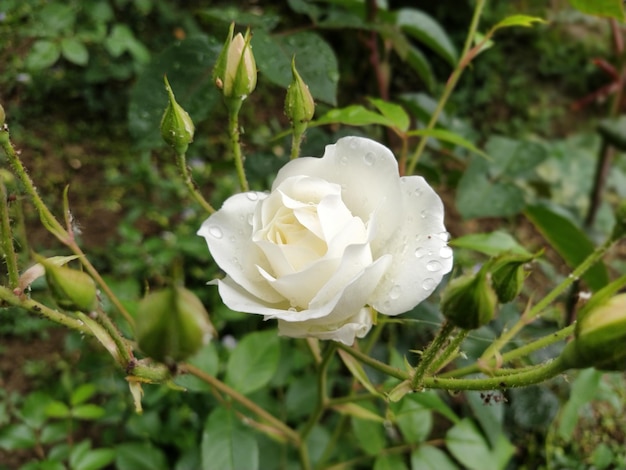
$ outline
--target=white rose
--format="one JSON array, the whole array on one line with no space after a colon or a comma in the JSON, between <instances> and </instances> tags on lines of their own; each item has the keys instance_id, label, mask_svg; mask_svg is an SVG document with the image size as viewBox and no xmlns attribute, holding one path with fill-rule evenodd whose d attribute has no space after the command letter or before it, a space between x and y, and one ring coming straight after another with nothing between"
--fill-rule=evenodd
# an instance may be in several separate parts
<instances>
[{"instance_id":1,"label":"white rose","mask_svg":"<svg viewBox=\"0 0 626 470\"><path fill-rule=\"evenodd\" d=\"M279 171L270 193L248 192L231 196L221 208L204 222L197 234L205 237L212 256L227 276L217 282L221 298L231 310L265 315L266 319L277 318L280 335L337 340L348 345L367 334L372 325L372 308L385 315L395 315L408 311L429 296L452 266L452 251L447 245L448 236L443 223L443 203L421 176L400 177L396 160L390 150L377 142L359 137L346 137L326 147L323 158L305 157L291 161Z\"/></svg>"}]
</instances>

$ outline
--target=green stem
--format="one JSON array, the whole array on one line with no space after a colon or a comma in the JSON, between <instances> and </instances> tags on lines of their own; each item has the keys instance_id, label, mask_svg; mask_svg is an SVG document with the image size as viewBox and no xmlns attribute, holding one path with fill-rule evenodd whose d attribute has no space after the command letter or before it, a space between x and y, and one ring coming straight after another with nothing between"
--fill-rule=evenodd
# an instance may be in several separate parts
<instances>
[{"instance_id":1,"label":"green stem","mask_svg":"<svg viewBox=\"0 0 626 470\"><path fill-rule=\"evenodd\" d=\"M420 361L418 365L415 369L411 381L411 388L415 390L420 387L426 373L437 358L438 352L439 354L455 327L451 322L445 321L440 330L428 347L424 350Z\"/></svg>"},{"instance_id":2,"label":"green stem","mask_svg":"<svg viewBox=\"0 0 626 470\"><path fill-rule=\"evenodd\" d=\"M126 341L117 328L105 312L100 309L98 309L96 318L95 319L104 329L113 340L118 352L122 367L125 368L133 362L134 358L132 352L128 346Z\"/></svg>"},{"instance_id":3,"label":"green stem","mask_svg":"<svg viewBox=\"0 0 626 470\"><path fill-rule=\"evenodd\" d=\"M9 286L13 289L19 286L19 271L17 263L17 259L13 243L13 237L9 215L9 204L7 191L3 181L0 181L0 245L4 259L6 264L9 281Z\"/></svg>"},{"instance_id":4,"label":"green stem","mask_svg":"<svg viewBox=\"0 0 626 470\"><path fill-rule=\"evenodd\" d=\"M601 259L614 242L610 237L583 261L577 268L549 293L529 310L522 315L519 319L509 330L505 332L485 350L480 359L484 362L490 359L497 353L528 324L541 314L555 299L575 282L590 268Z\"/></svg>"},{"instance_id":5,"label":"green stem","mask_svg":"<svg viewBox=\"0 0 626 470\"><path fill-rule=\"evenodd\" d=\"M527 356L531 353L563 340L573 334L575 328L575 324L571 324L563 329L508 352L503 354L500 359L501 365L516 359ZM492 358L479 365L478 363L442 374L440 377L450 378L463 376L474 373L481 372L481 368L492 368L497 366L497 362L496 358Z\"/></svg>"},{"instance_id":6,"label":"green stem","mask_svg":"<svg viewBox=\"0 0 626 470\"><path fill-rule=\"evenodd\" d=\"M299 434L291 428L246 397L222 382L216 378L193 365L188 363L181 364L181 369L186 371L207 383L219 391L229 396L234 400L264 420L271 425L287 439L297 446L303 445Z\"/></svg>"},{"instance_id":7,"label":"green stem","mask_svg":"<svg viewBox=\"0 0 626 470\"><path fill-rule=\"evenodd\" d=\"M201 207L205 210L210 214L214 213L215 209L210 205L202 195L198 189L196 184L193 179L191 175L190 170L186 162L186 156L183 152L183 154L177 154L176 161L177 161L177 165L185 183L191 195Z\"/></svg>"},{"instance_id":8,"label":"green stem","mask_svg":"<svg viewBox=\"0 0 626 470\"><path fill-rule=\"evenodd\" d=\"M300 154L300 148L304 133L303 131L299 131L295 128L298 126L292 126L293 131L292 134L291 152L290 157L291 160L298 158Z\"/></svg>"},{"instance_id":9,"label":"green stem","mask_svg":"<svg viewBox=\"0 0 626 470\"><path fill-rule=\"evenodd\" d=\"M477 0L475 6L472 20L461 55L461 59L452 73L447 82L442 95L438 102L437 106L431 117L427 125L426 130L431 130L435 127L440 115L465 68L469 63L473 56L468 56L471 47L476 33L480 17L485 4L487 0ZM428 137L423 137L420 141L416 150L410 159L406 174L411 175L414 171L419 159L425 148L428 140Z\"/></svg>"},{"instance_id":10,"label":"green stem","mask_svg":"<svg viewBox=\"0 0 626 470\"><path fill-rule=\"evenodd\" d=\"M48 319L56 323L85 334L92 335L91 331L83 322L56 310L54 310L36 301L31 299L24 295L15 295L12 290L0 285L0 299L10 305L23 308L37 315Z\"/></svg>"},{"instance_id":11,"label":"green stem","mask_svg":"<svg viewBox=\"0 0 626 470\"><path fill-rule=\"evenodd\" d=\"M469 334L469 330L460 330L458 334L454 338L431 365L427 371L428 374L433 374L440 370L453 360L458 349L460 345L467 336Z\"/></svg>"},{"instance_id":12,"label":"green stem","mask_svg":"<svg viewBox=\"0 0 626 470\"><path fill-rule=\"evenodd\" d=\"M127 366L127 381L136 381L144 383L163 383L170 379L171 379L171 371L163 364L159 363L145 362L145 360L133 361Z\"/></svg>"},{"instance_id":13,"label":"green stem","mask_svg":"<svg viewBox=\"0 0 626 470\"><path fill-rule=\"evenodd\" d=\"M242 104L242 100L238 98L227 99L227 107L229 116L228 121L228 129L230 140L231 150L232 150L238 177L241 188L244 192L249 191L249 185L245 174L244 165L244 159L241 148L238 115Z\"/></svg>"},{"instance_id":14,"label":"green stem","mask_svg":"<svg viewBox=\"0 0 626 470\"><path fill-rule=\"evenodd\" d=\"M558 358L538 367L504 376L484 378L474 378L466 379L434 377L424 377L423 384L424 388L443 389L451 391L476 390L491 390L512 388L526 386L539 383L561 374L567 369Z\"/></svg>"},{"instance_id":15,"label":"green stem","mask_svg":"<svg viewBox=\"0 0 626 470\"><path fill-rule=\"evenodd\" d=\"M330 362L334 355L337 349L337 343L333 341L327 346L317 371L317 379L318 397L315 409L302 429L299 433L303 442L307 437L324 412L328 399L326 391L327 379L327 373Z\"/></svg>"},{"instance_id":16,"label":"green stem","mask_svg":"<svg viewBox=\"0 0 626 470\"><path fill-rule=\"evenodd\" d=\"M390 366L367 355L358 350L338 342L337 346L363 363L387 375L403 380L407 380L409 377L408 373L400 369Z\"/></svg>"}]
</instances>

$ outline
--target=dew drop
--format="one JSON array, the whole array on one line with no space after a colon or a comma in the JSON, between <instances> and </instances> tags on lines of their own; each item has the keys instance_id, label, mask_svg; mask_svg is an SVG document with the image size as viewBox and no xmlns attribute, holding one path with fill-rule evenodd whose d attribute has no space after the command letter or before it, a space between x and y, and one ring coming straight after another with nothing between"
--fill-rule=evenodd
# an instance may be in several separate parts
<instances>
[{"instance_id":1,"label":"dew drop","mask_svg":"<svg viewBox=\"0 0 626 470\"><path fill-rule=\"evenodd\" d=\"M248 224L252 225L253 223L253 215L251 212L249 215L248 213L247 220Z\"/></svg>"},{"instance_id":2,"label":"dew drop","mask_svg":"<svg viewBox=\"0 0 626 470\"><path fill-rule=\"evenodd\" d=\"M433 279L431 278L427 278L422 282L422 286L424 290L432 290L437 284L437 282Z\"/></svg>"},{"instance_id":3,"label":"dew drop","mask_svg":"<svg viewBox=\"0 0 626 470\"><path fill-rule=\"evenodd\" d=\"M401 294L402 289L401 286L397 285L394 285L391 290L389 296L390 294L390 298L394 300L399 298Z\"/></svg>"},{"instance_id":4,"label":"dew drop","mask_svg":"<svg viewBox=\"0 0 626 470\"><path fill-rule=\"evenodd\" d=\"M428 213L426 209L425 209L420 212L420 216L422 219L426 218L426 217Z\"/></svg>"},{"instance_id":5,"label":"dew drop","mask_svg":"<svg viewBox=\"0 0 626 470\"><path fill-rule=\"evenodd\" d=\"M426 249L422 247L418 247L415 251L414 253L417 258L421 258L426 255Z\"/></svg>"},{"instance_id":6,"label":"dew drop","mask_svg":"<svg viewBox=\"0 0 626 470\"><path fill-rule=\"evenodd\" d=\"M358 148L358 143L356 139L351 139L350 144L349 142L349 147L354 150Z\"/></svg>"},{"instance_id":7,"label":"dew drop","mask_svg":"<svg viewBox=\"0 0 626 470\"><path fill-rule=\"evenodd\" d=\"M340 164L344 166L347 165L348 161L348 157L344 155L340 157L339 162Z\"/></svg>"},{"instance_id":8,"label":"dew drop","mask_svg":"<svg viewBox=\"0 0 626 470\"><path fill-rule=\"evenodd\" d=\"M437 235L442 241L447 242L450 240L450 233L446 231L443 231L437 234Z\"/></svg>"},{"instance_id":9,"label":"dew drop","mask_svg":"<svg viewBox=\"0 0 626 470\"><path fill-rule=\"evenodd\" d=\"M234 243L236 241L236 237L234 236L230 236L229 239L230 242Z\"/></svg>"},{"instance_id":10,"label":"dew drop","mask_svg":"<svg viewBox=\"0 0 626 470\"><path fill-rule=\"evenodd\" d=\"M297 312L297 309L294 307L289 307L288 310L290 312Z\"/></svg>"},{"instance_id":11,"label":"dew drop","mask_svg":"<svg viewBox=\"0 0 626 470\"><path fill-rule=\"evenodd\" d=\"M243 270L242 269L241 263L240 263L238 258L235 257L231 259L231 262L234 267L239 270Z\"/></svg>"},{"instance_id":12,"label":"dew drop","mask_svg":"<svg viewBox=\"0 0 626 470\"><path fill-rule=\"evenodd\" d=\"M369 166L373 166L374 165L376 160L376 156L375 154L371 152L368 152L363 156L365 164Z\"/></svg>"},{"instance_id":13,"label":"dew drop","mask_svg":"<svg viewBox=\"0 0 626 470\"><path fill-rule=\"evenodd\" d=\"M258 199L258 194L254 192L250 192L246 193L247 198L251 201L257 201Z\"/></svg>"},{"instance_id":14,"label":"dew drop","mask_svg":"<svg viewBox=\"0 0 626 470\"><path fill-rule=\"evenodd\" d=\"M448 259L452 257L453 255L453 251L449 246L445 246L441 248L439 252L439 256L444 259Z\"/></svg>"},{"instance_id":15,"label":"dew drop","mask_svg":"<svg viewBox=\"0 0 626 470\"><path fill-rule=\"evenodd\" d=\"M428 262L426 266L428 270L432 272L436 272L442 269L442 266L440 262L436 260L432 260Z\"/></svg>"},{"instance_id":16,"label":"dew drop","mask_svg":"<svg viewBox=\"0 0 626 470\"><path fill-rule=\"evenodd\" d=\"M209 234L215 238L220 239L223 237L223 233L221 229L217 226L214 225L209 227Z\"/></svg>"},{"instance_id":17,"label":"dew drop","mask_svg":"<svg viewBox=\"0 0 626 470\"><path fill-rule=\"evenodd\" d=\"M422 188L418 188L416 189L415 189L413 194L414 194L415 197L421 197L423 193L423 189Z\"/></svg>"}]
</instances>

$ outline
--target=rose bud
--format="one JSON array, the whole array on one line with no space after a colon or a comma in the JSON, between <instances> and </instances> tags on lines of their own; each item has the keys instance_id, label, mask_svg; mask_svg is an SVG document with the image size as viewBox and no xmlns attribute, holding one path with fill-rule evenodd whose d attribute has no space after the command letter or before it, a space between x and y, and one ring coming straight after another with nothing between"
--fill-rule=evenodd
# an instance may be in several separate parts
<instances>
[{"instance_id":1,"label":"rose bud","mask_svg":"<svg viewBox=\"0 0 626 470\"><path fill-rule=\"evenodd\" d=\"M164 78L165 84L169 99L168 105L162 117L160 128L162 137L166 143L173 147L178 155L183 155L186 151L189 145L193 140L195 128L190 116L177 102L166 76Z\"/></svg>"},{"instance_id":2,"label":"rose bud","mask_svg":"<svg viewBox=\"0 0 626 470\"><path fill-rule=\"evenodd\" d=\"M495 259L490 265L489 271L491 275L491 279L492 285L500 303L506 303L511 301L518 296L523 287L524 280L527 275L527 271L524 266L533 259L533 255L504 254Z\"/></svg>"},{"instance_id":3,"label":"rose bud","mask_svg":"<svg viewBox=\"0 0 626 470\"><path fill-rule=\"evenodd\" d=\"M306 130L307 124L313 117L315 108L315 103L307 85L306 85L297 71L295 65L295 55L292 61L292 70L293 82L288 86L285 104L285 113L291 122L295 132L301 134Z\"/></svg>"},{"instance_id":4,"label":"rose bud","mask_svg":"<svg viewBox=\"0 0 626 470\"><path fill-rule=\"evenodd\" d=\"M469 330L478 328L490 322L494 317L497 304L497 296L491 285L490 275L484 266L477 274L467 274L451 281L443 292L440 307L443 314L446 318L458 327Z\"/></svg>"},{"instance_id":5,"label":"rose bud","mask_svg":"<svg viewBox=\"0 0 626 470\"><path fill-rule=\"evenodd\" d=\"M561 361L569 368L577 369L591 367L601 370L614 371L626 371L626 294L620 294L582 314L576 325L575 338L567 344L560 357Z\"/></svg>"},{"instance_id":6,"label":"rose bud","mask_svg":"<svg viewBox=\"0 0 626 470\"><path fill-rule=\"evenodd\" d=\"M190 291L181 287L172 287L148 294L140 303L136 317L136 331L139 347L146 355L160 362L169 361L181 361L194 354L215 335L215 330L209 320L207 312L199 299Z\"/></svg>"},{"instance_id":7,"label":"rose bud","mask_svg":"<svg viewBox=\"0 0 626 470\"><path fill-rule=\"evenodd\" d=\"M400 176L397 159L388 148L370 139L352 136L327 146L322 158L306 156L291 160L278 172L269 193L250 191L233 195L202 224L198 234L204 237L215 261L226 275L215 281L224 304L233 310L278 320L279 334L291 337L310 337L341 342L349 345L369 332L375 320L373 313L394 316L409 311L429 296L452 267L453 251L447 246L448 234L444 225L444 208L442 200L421 176Z\"/></svg>"},{"instance_id":8,"label":"rose bud","mask_svg":"<svg viewBox=\"0 0 626 470\"><path fill-rule=\"evenodd\" d=\"M257 79L257 73L255 60L252 51L250 43L251 37L250 30L246 31L245 37L239 33L233 37L234 29L234 23L231 23L228 35L213 72L213 76L216 86L221 89L224 97L229 98L245 99L255 88Z\"/></svg>"},{"instance_id":9,"label":"rose bud","mask_svg":"<svg viewBox=\"0 0 626 470\"><path fill-rule=\"evenodd\" d=\"M94 281L87 273L62 266L58 266L49 260L41 257L36 257L38 262L45 268L45 277L53 297L58 305L63 309L76 311L89 312L95 309L97 305L97 289Z\"/></svg>"}]
</instances>

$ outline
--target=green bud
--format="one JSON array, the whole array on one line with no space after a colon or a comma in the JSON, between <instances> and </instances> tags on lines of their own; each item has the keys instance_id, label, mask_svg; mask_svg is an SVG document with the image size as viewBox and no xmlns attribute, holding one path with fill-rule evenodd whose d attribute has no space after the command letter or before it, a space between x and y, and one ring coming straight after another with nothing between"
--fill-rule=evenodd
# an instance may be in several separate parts
<instances>
[{"instance_id":1,"label":"green bud","mask_svg":"<svg viewBox=\"0 0 626 470\"><path fill-rule=\"evenodd\" d=\"M579 319L576 325L575 338L567 344L559 359L569 368L581 368L594 367L599 370L626 371L626 294L620 294L611 298L604 303L590 310Z\"/></svg>"},{"instance_id":2,"label":"green bud","mask_svg":"<svg viewBox=\"0 0 626 470\"><path fill-rule=\"evenodd\" d=\"M315 107L315 103L307 85L306 85L297 71L295 65L295 55L292 60L292 70L293 82L288 86L285 104L285 113L291 122L294 129L299 134L303 133L307 126L307 123L313 118Z\"/></svg>"},{"instance_id":3,"label":"green bud","mask_svg":"<svg viewBox=\"0 0 626 470\"><path fill-rule=\"evenodd\" d=\"M188 146L193 140L195 128L192 120L188 113L178 104L166 76L164 79L165 85L169 99L168 105L162 117L160 128L162 137L166 143L173 147L180 156L187 151Z\"/></svg>"},{"instance_id":4,"label":"green bud","mask_svg":"<svg viewBox=\"0 0 626 470\"><path fill-rule=\"evenodd\" d=\"M139 306L136 317L136 331L139 348L150 357L160 362L184 360L195 353L215 335L215 331L209 320L207 312L199 299L190 291L181 287L171 287L157 292L151 293L142 300Z\"/></svg>"},{"instance_id":5,"label":"green bud","mask_svg":"<svg viewBox=\"0 0 626 470\"><path fill-rule=\"evenodd\" d=\"M247 30L245 36L240 33L234 36L234 23L231 23L226 41L219 56L213 72L213 78L217 87L221 89L225 98L235 98L241 100L245 99L256 88L257 74L256 64L250 43L251 39L250 30Z\"/></svg>"},{"instance_id":6,"label":"green bud","mask_svg":"<svg viewBox=\"0 0 626 470\"><path fill-rule=\"evenodd\" d=\"M476 329L488 323L494 318L497 304L497 297L491 285L490 276L484 266L478 273L465 275L451 281L446 288L443 294L440 307L443 315L455 325L464 329Z\"/></svg>"},{"instance_id":7,"label":"green bud","mask_svg":"<svg viewBox=\"0 0 626 470\"><path fill-rule=\"evenodd\" d=\"M500 303L506 303L511 301L519 295L523 287L524 281L527 275L527 271L524 266L533 259L534 255L504 254L495 259L491 264L489 270L493 288L496 293Z\"/></svg>"},{"instance_id":8,"label":"green bud","mask_svg":"<svg viewBox=\"0 0 626 470\"><path fill-rule=\"evenodd\" d=\"M618 205L615 211L615 225L614 225L611 237L612 240L616 241L626 236L626 200L622 200Z\"/></svg>"},{"instance_id":9,"label":"green bud","mask_svg":"<svg viewBox=\"0 0 626 470\"><path fill-rule=\"evenodd\" d=\"M94 310L97 305L97 291L95 282L87 273L56 264L50 259L43 258L37 256L36 259L45 268L45 277L53 297L58 305L62 308L67 310L87 312L88 313Z\"/></svg>"}]
</instances>

